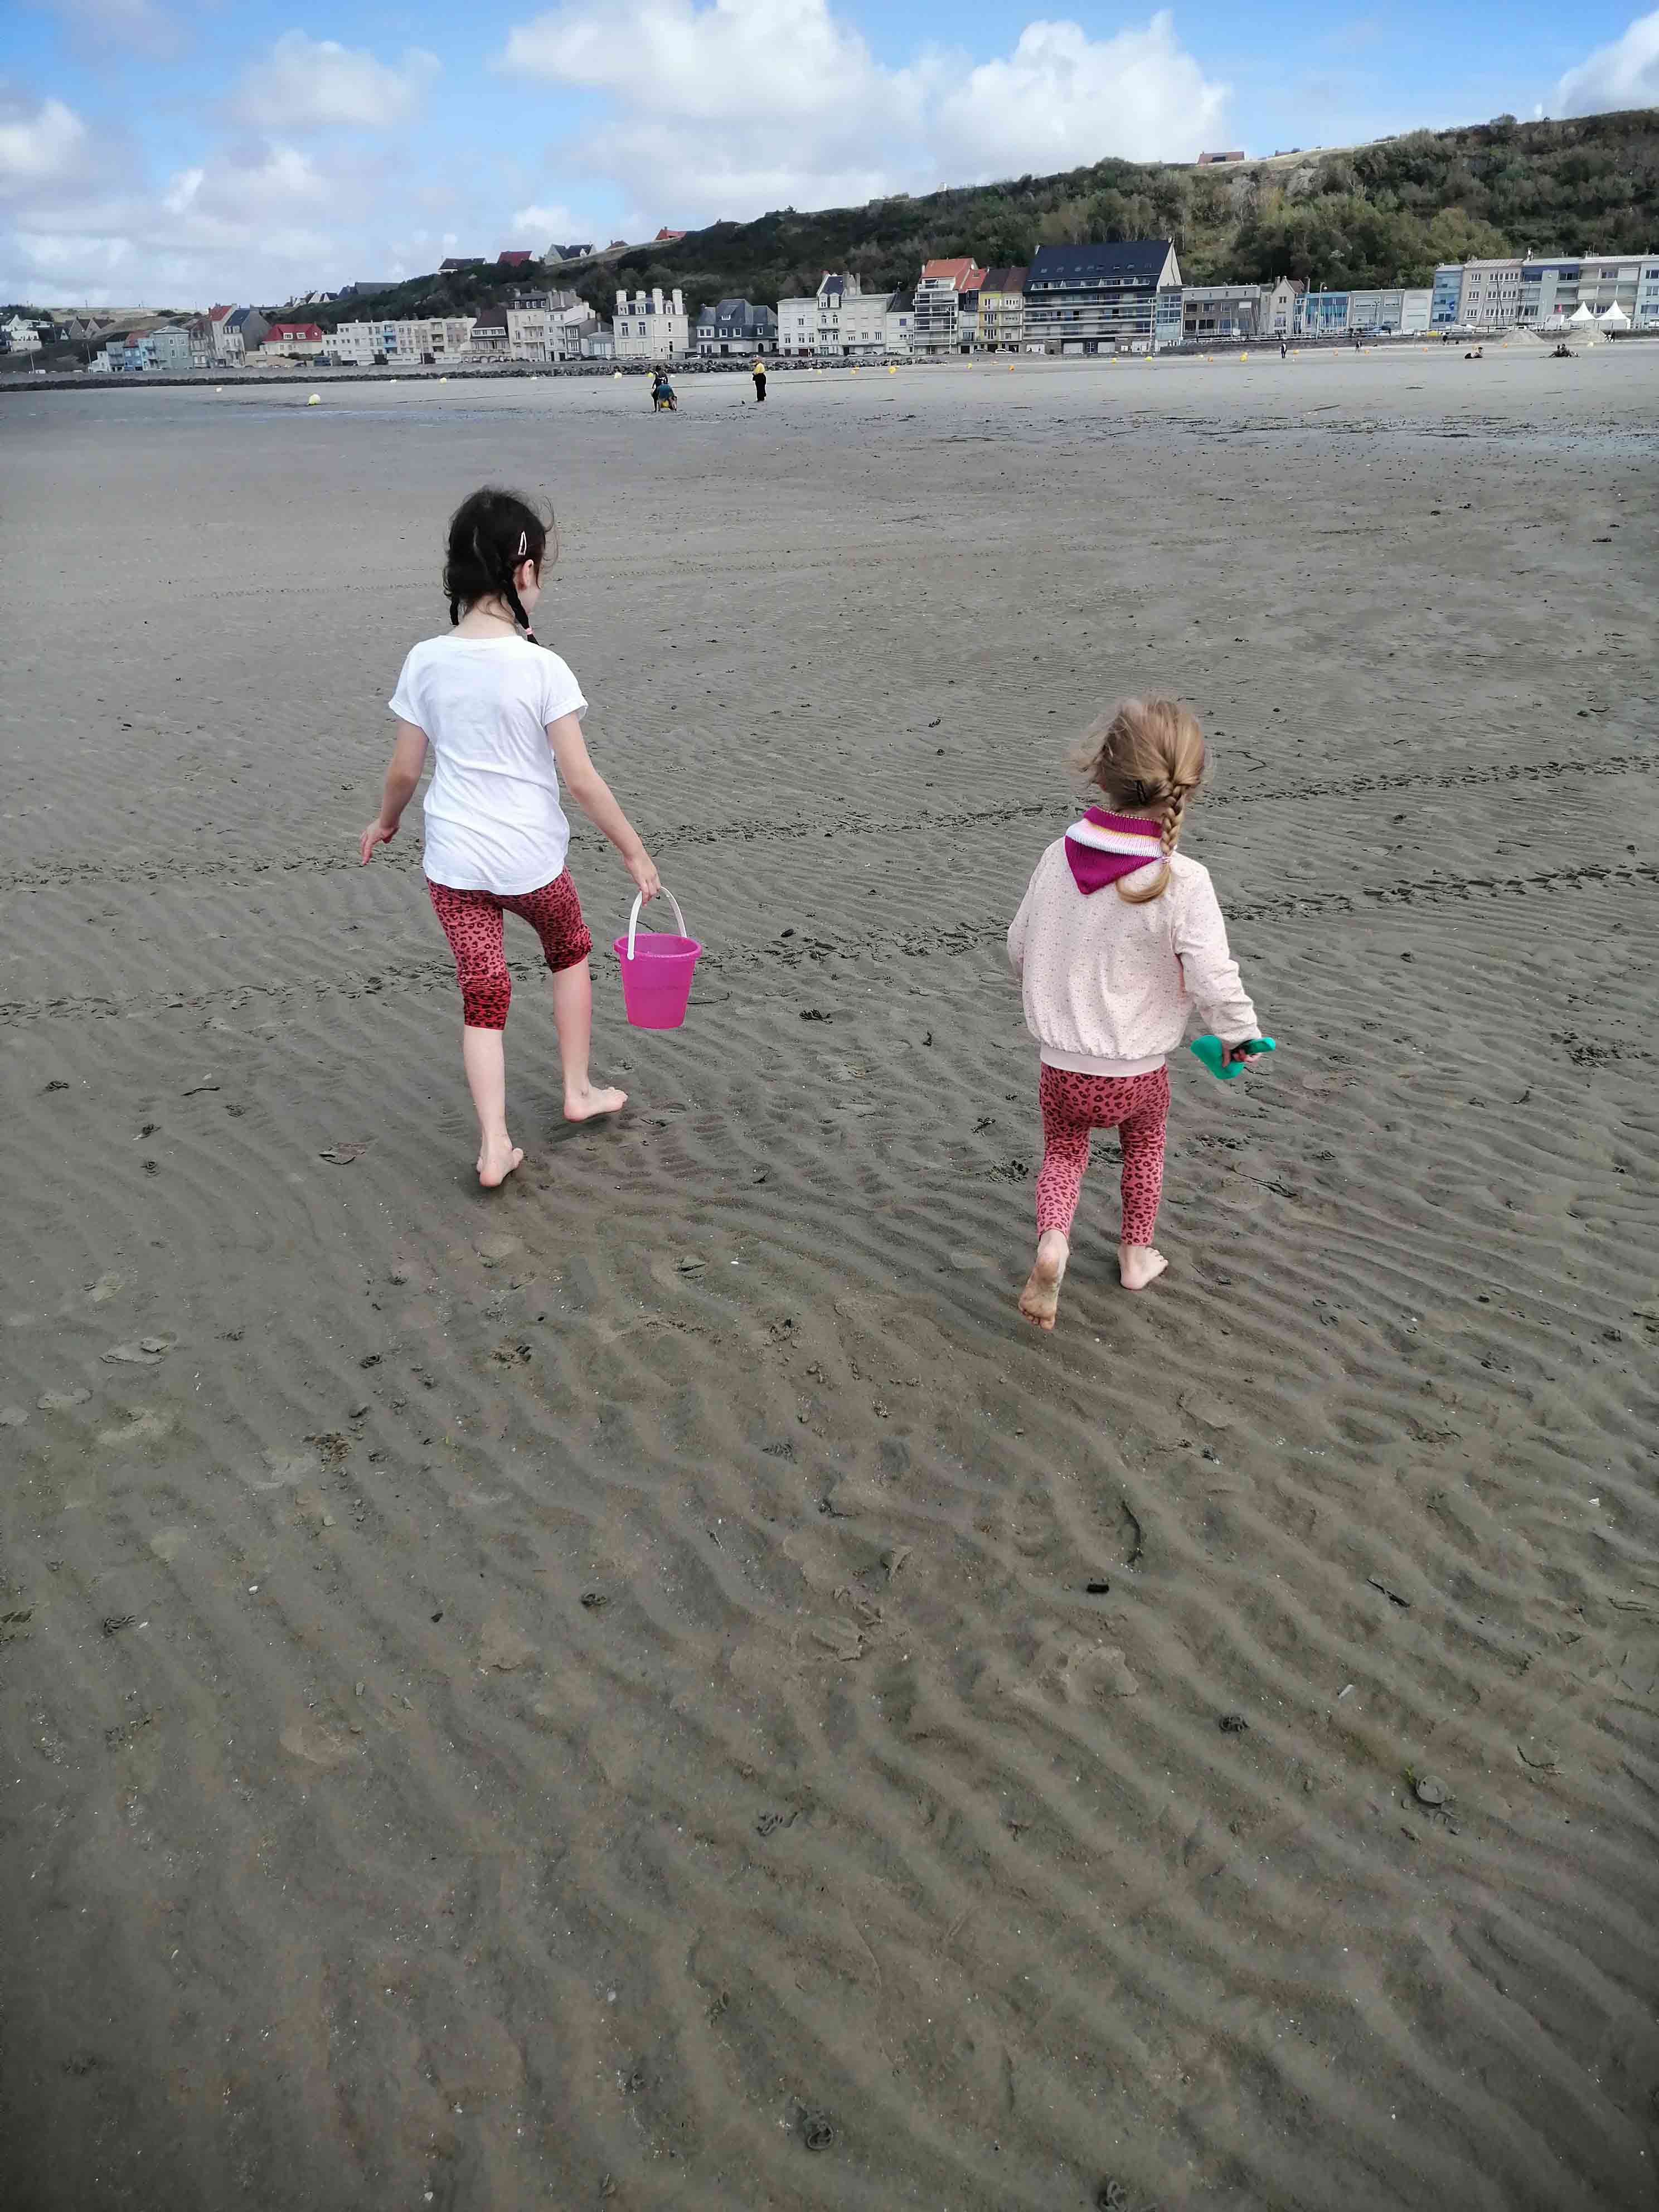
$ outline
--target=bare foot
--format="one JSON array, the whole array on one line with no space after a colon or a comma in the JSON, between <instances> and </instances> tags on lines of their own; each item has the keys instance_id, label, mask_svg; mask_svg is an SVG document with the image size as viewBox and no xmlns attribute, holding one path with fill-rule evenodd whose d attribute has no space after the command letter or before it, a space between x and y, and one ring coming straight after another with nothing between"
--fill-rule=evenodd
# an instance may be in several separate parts
<instances>
[{"instance_id":1,"label":"bare foot","mask_svg":"<svg viewBox=\"0 0 1659 2212\"><path fill-rule=\"evenodd\" d=\"M1168 1261L1156 1248L1120 1244L1119 1250L1121 1280L1126 1289L1139 1291L1147 1286L1167 1269Z\"/></svg>"},{"instance_id":2,"label":"bare foot","mask_svg":"<svg viewBox=\"0 0 1659 2212\"><path fill-rule=\"evenodd\" d=\"M566 1120L578 1122L618 1111L627 1102L628 1094L620 1089L589 1085L580 1091L566 1090L563 1109Z\"/></svg>"},{"instance_id":3,"label":"bare foot","mask_svg":"<svg viewBox=\"0 0 1659 2212\"><path fill-rule=\"evenodd\" d=\"M477 1165L480 1185L487 1188L498 1187L522 1162L523 1149L509 1145L487 1145L481 1149Z\"/></svg>"},{"instance_id":4,"label":"bare foot","mask_svg":"<svg viewBox=\"0 0 1659 2212\"><path fill-rule=\"evenodd\" d=\"M1040 1236L1033 1268L1018 1302L1020 1312L1043 1331L1051 1331L1054 1326L1060 1290L1069 1255L1069 1244L1064 1234L1051 1229Z\"/></svg>"}]
</instances>

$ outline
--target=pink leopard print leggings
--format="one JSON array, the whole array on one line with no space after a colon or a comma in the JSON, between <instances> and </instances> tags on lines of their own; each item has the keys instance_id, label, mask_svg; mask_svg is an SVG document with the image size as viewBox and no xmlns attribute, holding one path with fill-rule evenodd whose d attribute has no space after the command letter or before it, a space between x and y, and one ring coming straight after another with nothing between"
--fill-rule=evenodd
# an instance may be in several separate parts
<instances>
[{"instance_id":1,"label":"pink leopard print leggings","mask_svg":"<svg viewBox=\"0 0 1659 2212\"><path fill-rule=\"evenodd\" d=\"M471 1028L505 1029L511 996L511 979L505 956L503 913L509 910L530 922L539 936L549 969L556 973L579 963L589 955L592 944L568 870L550 884L524 895L499 895L483 890L453 888L427 879L430 899L453 952L463 998L464 1024Z\"/></svg>"},{"instance_id":2,"label":"pink leopard print leggings","mask_svg":"<svg viewBox=\"0 0 1659 2212\"><path fill-rule=\"evenodd\" d=\"M1053 1229L1069 1236L1088 1161L1091 1132L1097 1128L1118 1128L1121 1152L1122 1243L1134 1245L1152 1243L1161 1193L1170 1084L1166 1067L1129 1078L1105 1078L1042 1066L1039 1095L1046 1150L1036 1184L1036 1212L1039 1232Z\"/></svg>"}]
</instances>

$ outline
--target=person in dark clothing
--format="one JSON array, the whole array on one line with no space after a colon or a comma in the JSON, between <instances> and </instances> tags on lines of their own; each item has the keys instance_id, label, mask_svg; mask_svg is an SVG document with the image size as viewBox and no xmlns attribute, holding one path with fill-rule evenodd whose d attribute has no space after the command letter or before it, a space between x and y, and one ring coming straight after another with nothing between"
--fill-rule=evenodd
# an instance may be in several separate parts
<instances>
[{"instance_id":1,"label":"person in dark clothing","mask_svg":"<svg viewBox=\"0 0 1659 2212\"><path fill-rule=\"evenodd\" d=\"M767 372L763 361L757 357L753 363L751 373L757 402L764 404L767 395Z\"/></svg>"}]
</instances>

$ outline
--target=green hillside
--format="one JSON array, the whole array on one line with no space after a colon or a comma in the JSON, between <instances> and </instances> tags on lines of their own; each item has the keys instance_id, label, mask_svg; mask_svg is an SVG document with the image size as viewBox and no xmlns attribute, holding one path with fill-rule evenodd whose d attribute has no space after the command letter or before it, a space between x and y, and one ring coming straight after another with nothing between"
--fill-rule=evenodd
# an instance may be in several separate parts
<instances>
[{"instance_id":1,"label":"green hillside","mask_svg":"<svg viewBox=\"0 0 1659 2212\"><path fill-rule=\"evenodd\" d=\"M1659 250L1659 108L1522 125L1510 117L1443 132L1416 131L1353 149L1315 150L1222 168L1107 161L1072 172L806 214L786 209L747 223L720 222L670 245L644 245L610 262L559 271L557 278L608 314L617 287L681 286L691 308L727 295L767 302L814 290L824 270L851 270L873 289L914 283L923 258L970 254L988 265L1025 263L1039 244L1172 235L1188 283L1299 276L1328 287L1430 283L1435 262L1517 252ZM513 289L489 270L415 280L374 302L375 313L465 312ZM363 312L354 304L319 315L331 323Z\"/></svg>"}]
</instances>

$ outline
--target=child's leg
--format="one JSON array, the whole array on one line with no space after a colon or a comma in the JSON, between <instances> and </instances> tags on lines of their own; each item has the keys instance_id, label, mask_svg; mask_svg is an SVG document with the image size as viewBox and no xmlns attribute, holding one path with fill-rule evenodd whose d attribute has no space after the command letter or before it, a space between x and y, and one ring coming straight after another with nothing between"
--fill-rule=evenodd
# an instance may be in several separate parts
<instances>
[{"instance_id":1,"label":"child's leg","mask_svg":"<svg viewBox=\"0 0 1659 2212\"><path fill-rule=\"evenodd\" d=\"M552 1000L561 1058L565 1118L578 1121L618 1110L626 1102L627 1093L617 1088L593 1085L589 1071L592 1010L592 983L588 957L592 944L568 870L552 883L531 894L504 902L535 927L552 975Z\"/></svg>"},{"instance_id":2,"label":"child's leg","mask_svg":"<svg viewBox=\"0 0 1659 2212\"><path fill-rule=\"evenodd\" d=\"M1040 1102L1045 1143L1044 1157L1037 1180L1036 1198L1039 1233L1055 1231L1068 1238L1086 1170L1093 1118L1088 1087L1097 1079L1043 1066L1040 1079Z\"/></svg>"},{"instance_id":3,"label":"child's leg","mask_svg":"<svg viewBox=\"0 0 1659 2212\"><path fill-rule=\"evenodd\" d=\"M481 1142L477 1170L481 1185L489 1188L498 1185L522 1162L522 1150L512 1144L506 1124L504 1041L501 1029L466 1025L463 1030L463 1062L480 1128Z\"/></svg>"},{"instance_id":4,"label":"child's leg","mask_svg":"<svg viewBox=\"0 0 1659 2212\"><path fill-rule=\"evenodd\" d=\"M1021 1312L1045 1331L1054 1328L1060 1285L1069 1255L1069 1233L1086 1170L1092 1117L1088 1087L1091 1080L1044 1066L1041 1070L1039 1096L1045 1143L1044 1157L1036 1188L1039 1239L1031 1272L1018 1303Z\"/></svg>"},{"instance_id":5,"label":"child's leg","mask_svg":"<svg viewBox=\"0 0 1659 2212\"><path fill-rule=\"evenodd\" d=\"M463 1061L480 1127L479 1180L486 1187L496 1187L521 1162L522 1152L513 1145L506 1126L503 1031L510 1003L512 982L504 956L501 908L489 892L457 890L428 881L428 893L455 957L464 1002Z\"/></svg>"},{"instance_id":6,"label":"child's leg","mask_svg":"<svg viewBox=\"0 0 1659 2212\"><path fill-rule=\"evenodd\" d=\"M1142 1289L1164 1270L1168 1261L1152 1245L1162 1185L1170 1087L1166 1068L1129 1079L1138 1096L1121 1122L1122 1230L1120 1254L1121 1278L1127 1288Z\"/></svg>"}]
</instances>

